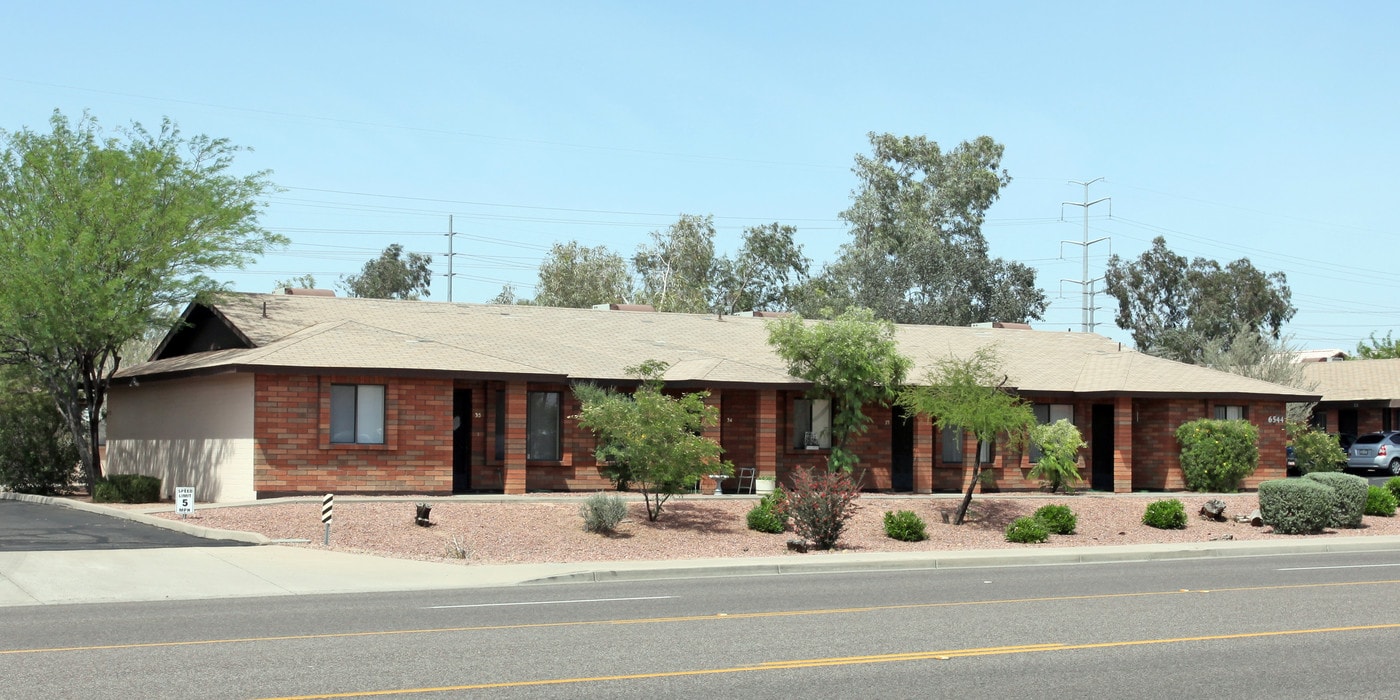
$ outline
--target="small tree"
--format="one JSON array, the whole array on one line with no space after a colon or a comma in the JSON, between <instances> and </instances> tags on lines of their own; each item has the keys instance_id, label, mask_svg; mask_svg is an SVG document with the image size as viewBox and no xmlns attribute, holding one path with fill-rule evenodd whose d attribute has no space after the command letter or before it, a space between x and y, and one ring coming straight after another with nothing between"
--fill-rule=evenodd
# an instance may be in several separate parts
<instances>
[{"instance_id":1,"label":"small tree","mask_svg":"<svg viewBox=\"0 0 1400 700\"><path fill-rule=\"evenodd\" d=\"M1077 459L1078 451L1086 445L1077 427L1068 420L1061 419L1052 423L1034 425L1030 431L1030 440L1041 449L1040 459L1029 472L1029 476L1046 481L1052 494L1062 487L1068 494L1072 489L1072 485L1082 480L1078 470Z\"/></svg>"},{"instance_id":2,"label":"small tree","mask_svg":"<svg viewBox=\"0 0 1400 700\"><path fill-rule=\"evenodd\" d=\"M308 273L285 280L277 280L273 287L273 293L281 293L288 289L316 289L316 281L313 274Z\"/></svg>"},{"instance_id":3,"label":"small tree","mask_svg":"<svg viewBox=\"0 0 1400 700\"><path fill-rule=\"evenodd\" d=\"M341 277L339 285L349 296L366 298L415 300L429 295L432 273L430 268L432 256L411 251L405 258L402 245L396 243L388 246L378 258L368 261L360 273Z\"/></svg>"},{"instance_id":4,"label":"small tree","mask_svg":"<svg viewBox=\"0 0 1400 700\"><path fill-rule=\"evenodd\" d=\"M949 357L939 360L926 376L926 385L907 387L899 392L898 402L912 413L928 416L940 429L952 427L970 431L978 438L972 478L957 512L954 524L961 525L982 472L981 454L983 445L995 440L998 434L1006 433L1010 445L1024 444L1028 431L1035 423L1035 416L1029 404L1005 390L1007 378L1000 370L1001 365L996 350L984 346L967 358Z\"/></svg>"},{"instance_id":5,"label":"small tree","mask_svg":"<svg viewBox=\"0 0 1400 700\"><path fill-rule=\"evenodd\" d=\"M850 471L860 459L846 447L848 439L866 432L871 419L863 410L864 405L878 402L885 403L895 398L911 364L909 360L898 352L894 324L878 319L868 309L850 309L833 320L807 325L800 316L793 316L768 324L769 344L776 347L778 355L787 363L789 373L812 383L807 396L830 399L834 408L832 420L832 446L828 469Z\"/></svg>"},{"instance_id":6,"label":"small tree","mask_svg":"<svg viewBox=\"0 0 1400 700\"><path fill-rule=\"evenodd\" d=\"M595 452L599 461L625 464L632 485L643 494L649 521L657 521L666 499L688 488L704 474L732 474L732 464L720 459L722 448L713 440L702 436L701 431L718 423L718 409L703 403L709 392L694 392L675 397L664 395L662 377L668 365L664 362L649 360L640 365L627 368L627 372L642 382L631 396L588 384L574 385L573 390L582 402L582 411L577 417L580 425L595 432L599 446Z\"/></svg>"},{"instance_id":7,"label":"small tree","mask_svg":"<svg viewBox=\"0 0 1400 700\"><path fill-rule=\"evenodd\" d=\"M1360 359L1387 359L1400 358L1400 340L1393 339L1392 333L1388 331L1383 339L1378 339L1375 332L1370 333L1369 341L1365 340L1359 342L1356 348L1356 353Z\"/></svg>"}]
</instances>

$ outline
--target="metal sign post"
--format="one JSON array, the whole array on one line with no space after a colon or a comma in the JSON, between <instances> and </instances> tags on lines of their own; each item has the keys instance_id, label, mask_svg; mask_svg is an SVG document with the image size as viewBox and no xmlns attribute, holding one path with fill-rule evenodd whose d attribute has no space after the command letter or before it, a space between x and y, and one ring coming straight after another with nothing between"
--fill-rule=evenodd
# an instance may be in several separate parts
<instances>
[{"instance_id":1,"label":"metal sign post","mask_svg":"<svg viewBox=\"0 0 1400 700\"><path fill-rule=\"evenodd\" d=\"M195 503L194 487L176 486L175 492L176 511L183 520L194 511L194 501Z\"/></svg>"},{"instance_id":2,"label":"metal sign post","mask_svg":"<svg viewBox=\"0 0 1400 700\"><path fill-rule=\"evenodd\" d=\"M329 538L332 520L333 500L333 494L326 494L323 500L322 514L321 519L325 526L325 534L324 545L329 546Z\"/></svg>"}]
</instances>

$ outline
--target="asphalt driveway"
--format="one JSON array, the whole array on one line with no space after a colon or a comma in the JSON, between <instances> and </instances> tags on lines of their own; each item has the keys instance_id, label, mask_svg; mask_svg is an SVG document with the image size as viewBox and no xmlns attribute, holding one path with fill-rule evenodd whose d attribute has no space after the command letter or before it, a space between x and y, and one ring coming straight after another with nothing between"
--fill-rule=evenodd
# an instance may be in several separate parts
<instances>
[{"instance_id":1,"label":"asphalt driveway","mask_svg":"<svg viewBox=\"0 0 1400 700\"><path fill-rule=\"evenodd\" d=\"M0 499L0 552L102 550L192 547L242 546L248 543L229 540L206 539L121 518L60 506L4 499Z\"/></svg>"}]
</instances>

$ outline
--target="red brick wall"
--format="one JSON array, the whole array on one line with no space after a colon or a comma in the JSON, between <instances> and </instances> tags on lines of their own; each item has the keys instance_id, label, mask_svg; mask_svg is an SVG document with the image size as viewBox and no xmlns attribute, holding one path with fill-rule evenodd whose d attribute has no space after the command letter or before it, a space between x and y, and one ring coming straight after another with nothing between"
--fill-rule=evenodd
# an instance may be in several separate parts
<instances>
[{"instance_id":1,"label":"red brick wall","mask_svg":"<svg viewBox=\"0 0 1400 700\"><path fill-rule=\"evenodd\" d=\"M254 460L254 487L260 498L297 493L404 493L445 494L451 492L451 436L452 402L451 384L444 381L378 377L290 375L259 375L255 376ZM332 444L329 436L330 388L332 383L381 384L386 387L384 445Z\"/></svg>"}]
</instances>

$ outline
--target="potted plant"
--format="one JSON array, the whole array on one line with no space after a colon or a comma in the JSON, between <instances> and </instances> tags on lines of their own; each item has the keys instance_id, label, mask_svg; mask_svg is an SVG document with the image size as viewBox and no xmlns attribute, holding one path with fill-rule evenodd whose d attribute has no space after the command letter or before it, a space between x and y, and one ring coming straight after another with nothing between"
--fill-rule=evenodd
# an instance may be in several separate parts
<instances>
[{"instance_id":1,"label":"potted plant","mask_svg":"<svg viewBox=\"0 0 1400 700\"><path fill-rule=\"evenodd\" d=\"M756 476L754 483L754 493L758 495L764 495L772 493L776 487L776 478L769 476Z\"/></svg>"}]
</instances>

